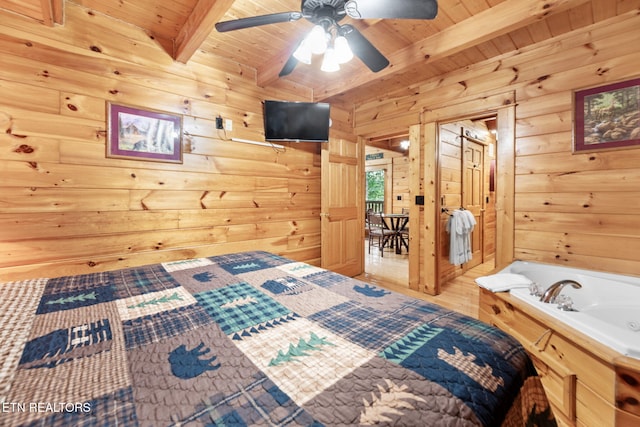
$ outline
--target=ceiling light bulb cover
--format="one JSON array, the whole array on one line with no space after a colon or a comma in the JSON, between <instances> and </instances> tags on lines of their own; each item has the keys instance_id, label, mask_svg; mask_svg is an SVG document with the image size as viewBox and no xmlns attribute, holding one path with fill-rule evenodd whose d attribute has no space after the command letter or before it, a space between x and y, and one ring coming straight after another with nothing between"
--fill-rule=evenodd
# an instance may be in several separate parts
<instances>
[{"instance_id":1,"label":"ceiling light bulb cover","mask_svg":"<svg viewBox=\"0 0 640 427\"><path fill-rule=\"evenodd\" d=\"M305 40L307 42L310 49L313 54L320 54L324 53L327 48L327 35L324 28L319 25L315 25Z\"/></svg>"},{"instance_id":2,"label":"ceiling light bulb cover","mask_svg":"<svg viewBox=\"0 0 640 427\"><path fill-rule=\"evenodd\" d=\"M348 44L347 39L343 36L337 36L334 41L334 45L337 59L338 63L343 64L349 62L353 58L353 54Z\"/></svg>"},{"instance_id":3,"label":"ceiling light bulb cover","mask_svg":"<svg viewBox=\"0 0 640 427\"><path fill-rule=\"evenodd\" d=\"M338 61L336 55L335 50L331 47L326 49L321 67L321 70L325 72L335 72L340 69Z\"/></svg>"},{"instance_id":4,"label":"ceiling light bulb cover","mask_svg":"<svg viewBox=\"0 0 640 427\"><path fill-rule=\"evenodd\" d=\"M296 59L302 63L309 65L312 61L312 53L305 38L300 44L296 50L294 51L293 55Z\"/></svg>"}]
</instances>

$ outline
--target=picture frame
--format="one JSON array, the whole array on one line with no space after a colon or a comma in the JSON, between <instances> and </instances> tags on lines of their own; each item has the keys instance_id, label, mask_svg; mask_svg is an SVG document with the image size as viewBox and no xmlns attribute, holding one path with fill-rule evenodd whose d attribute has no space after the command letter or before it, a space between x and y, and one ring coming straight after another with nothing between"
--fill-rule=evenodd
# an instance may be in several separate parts
<instances>
[{"instance_id":1,"label":"picture frame","mask_svg":"<svg viewBox=\"0 0 640 427\"><path fill-rule=\"evenodd\" d=\"M165 112L138 107L107 102L107 132L106 157L113 158L160 162L183 163L182 154L182 116Z\"/></svg>"},{"instance_id":2,"label":"picture frame","mask_svg":"<svg viewBox=\"0 0 640 427\"><path fill-rule=\"evenodd\" d=\"M573 112L574 116L573 125L573 153L629 148L640 144L640 78L573 91Z\"/></svg>"}]
</instances>

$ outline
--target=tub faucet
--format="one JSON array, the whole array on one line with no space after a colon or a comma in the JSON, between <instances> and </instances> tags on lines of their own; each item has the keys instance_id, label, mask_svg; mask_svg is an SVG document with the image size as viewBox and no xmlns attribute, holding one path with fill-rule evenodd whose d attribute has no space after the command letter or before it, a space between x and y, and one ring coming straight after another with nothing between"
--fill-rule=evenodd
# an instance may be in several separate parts
<instances>
[{"instance_id":1,"label":"tub faucet","mask_svg":"<svg viewBox=\"0 0 640 427\"><path fill-rule=\"evenodd\" d=\"M554 303L562 290L566 285L571 285L573 288L578 289L582 287L582 285L574 280L565 279L557 282L551 285L544 293L541 297L539 301L546 303Z\"/></svg>"}]
</instances>

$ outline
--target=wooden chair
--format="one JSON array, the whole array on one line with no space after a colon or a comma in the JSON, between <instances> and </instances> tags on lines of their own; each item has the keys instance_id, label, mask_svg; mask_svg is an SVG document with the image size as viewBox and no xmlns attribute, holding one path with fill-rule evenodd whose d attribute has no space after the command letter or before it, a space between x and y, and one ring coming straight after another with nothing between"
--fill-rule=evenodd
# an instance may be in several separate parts
<instances>
[{"instance_id":1,"label":"wooden chair","mask_svg":"<svg viewBox=\"0 0 640 427\"><path fill-rule=\"evenodd\" d=\"M368 234L369 226L369 216L373 213L374 213L373 209L370 208L366 210L365 215L365 228Z\"/></svg>"},{"instance_id":2,"label":"wooden chair","mask_svg":"<svg viewBox=\"0 0 640 427\"><path fill-rule=\"evenodd\" d=\"M380 249L380 253L383 258L384 254L384 247L391 243L395 237L396 233L392 230L388 228L380 213L369 213L368 218L368 244L369 242L368 250L371 254L371 247L376 246Z\"/></svg>"},{"instance_id":3,"label":"wooden chair","mask_svg":"<svg viewBox=\"0 0 640 427\"><path fill-rule=\"evenodd\" d=\"M402 237L401 241L405 243L404 244L407 250L408 253L409 249L408 245L409 237L409 226L407 222L407 225L401 230L400 231L401 236L402 234ZM402 208L402 209L401 213L404 214L409 215L410 208Z\"/></svg>"}]
</instances>

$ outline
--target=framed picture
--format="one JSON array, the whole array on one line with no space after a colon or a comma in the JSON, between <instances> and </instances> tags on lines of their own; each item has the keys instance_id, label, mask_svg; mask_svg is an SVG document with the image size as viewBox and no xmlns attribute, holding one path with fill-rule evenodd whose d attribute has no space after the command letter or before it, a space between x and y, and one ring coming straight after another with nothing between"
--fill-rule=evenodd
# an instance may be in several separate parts
<instances>
[{"instance_id":1,"label":"framed picture","mask_svg":"<svg viewBox=\"0 0 640 427\"><path fill-rule=\"evenodd\" d=\"M574 127L573 132L574 152L626 148L640 144L640 78L611 84L603 86L574 91Z\"/></svg>"},{"instance_id":2,"label":"framed picture","mask_svg":"<svg viewBox=\"0 0 640 427\"><path fill-rule=\"evenodd\" d=\"M182 116L163 112L122 105L107 103L107 157L161 162L182 163Z\"/></svg>"}]
</instances>

